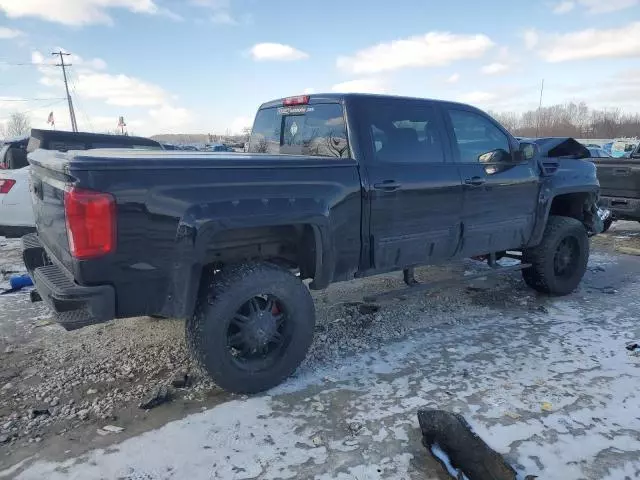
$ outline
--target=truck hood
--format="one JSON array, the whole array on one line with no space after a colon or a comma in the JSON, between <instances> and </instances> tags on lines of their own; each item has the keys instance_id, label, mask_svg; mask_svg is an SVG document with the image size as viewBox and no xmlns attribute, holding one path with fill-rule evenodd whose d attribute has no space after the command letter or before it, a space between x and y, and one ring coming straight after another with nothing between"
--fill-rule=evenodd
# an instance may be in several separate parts
<instances>
[{"instance_id":1,"label":"truck hood","mask_svg":"<svg viewBox=\"0 0 640 480\"><path fill-rule=\"evenodd\" d=\"M538 138L530 140L538 145L538 152L540 156L555 158L560 157L566 157L574 159L590 158L590 152L585 146L573 138L569 137L547 137L545 138Z\"/></svg>"}]
</instances>

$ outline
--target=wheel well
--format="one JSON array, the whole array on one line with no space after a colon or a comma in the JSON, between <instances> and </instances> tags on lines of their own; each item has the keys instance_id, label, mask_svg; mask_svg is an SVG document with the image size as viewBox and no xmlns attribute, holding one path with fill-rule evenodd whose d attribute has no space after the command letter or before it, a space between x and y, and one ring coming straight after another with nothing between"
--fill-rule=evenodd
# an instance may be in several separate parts
<instances>
[{"instance_id":1,"label":"wheel well","mask_svg":"<svg viewBox=\"0 0 640 480\"><path fill-rule=\"evenodd\" d=\"M562 216L574 218L583 222L587 220L586 216L590 205L589 200L592 194L581 192L579 193L570 193L556 196L553 200L550 210L550 215L558 216Z\"/></svg>"},{"instance_id":2,"label":"wheel well","mask_svg":"<svg viewBox=\"0 0 640 480\"><path fill-rule=\"evenodd\" d=\"M302 279L314 278L316 271L316 238L313 226L308 225L288 225L234 229L221 232L213 237L207 246L206 255L206 264L220 268L226 265L249 261L268 261L290 269L298 269Z\"/></svg>"}]
</instances>

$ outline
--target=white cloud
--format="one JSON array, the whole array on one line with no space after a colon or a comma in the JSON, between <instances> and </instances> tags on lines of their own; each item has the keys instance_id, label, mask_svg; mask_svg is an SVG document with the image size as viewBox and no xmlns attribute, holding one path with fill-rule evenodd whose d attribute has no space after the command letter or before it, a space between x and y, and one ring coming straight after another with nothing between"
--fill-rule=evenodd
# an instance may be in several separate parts
<instances>
[{"instance_id":1,"label":"white cloud","mask_svg":"<svg viewBox=\"0 0 640 480\"><path fill-rule=\"evenodd\" d=\"M553 9L553 13L556 14L564 14L569 12L573 10L576 4L572 1L563 1L561 2L556 4Z\"/></svg>"},{"instance_id":2,"label":"white cloud","mask_svg":"<svg viewBox=\"0 0 640 480\"><path fill-rule=\"evenodd\" d=\"M338 68L357 74L368 74L394 70L411 67L425 67L446 66L458 60L479 58L495 44L485 34L467 35L454 34L446 32L430 32L426 34L379 44L357 52L352 56L342 56L337 59Z\"/></svg>"},{"instance_id":3,"label":"white cloud","mask_svg":"<svg viewBox=\"0 0 640 480\"><path fill-rule=\"evenodd\" d=\"M613 12L630 8L639 4L640 0L576 0L580 5L586 9L587 13L592 14L600 14Z\"/></svg>"},{"instance_id":4,"label":"white cloud","mask_svg":"<svg viewBox=\"0 0 640 480\"><path fill-rule=\"evenodd\" d=\"M460 74L456 73L454 73L446 79L446 82L449 83L457 83L460 79Z\"/></svg>"},{"instance_id":5,"label":"white cloud","mask_svg":"<svg viewBox=\"0 0 640 480\"><path fill-rule=\"evenodd\" d=\"M100 23L108 24L113 22L108 13L108 9L117 8L124 9L134 13L141 13L166 16L175 18L179 17L168 10L160 7L152 0L0 0L0 8L9 18L34 17L53 22L76 26Z\"/></svg>"},{"instance_id":6,"label":"white cloud","mask_svg":"<svg viewBox=\"0 0 640 480\"><path fill-rule=\"evenodd\" d=\"M146 82L142 80L122 74L115 75L103 73L78 74L76 88L79 95L89 99L99 99L110 105L123 106L129 107L134 106L158 106L162 105L167 101L168 95L162 88L154 84Z\"/></svg>"},{"instance_id":7,"label":"white cloud","mask_svg":"<svg viewBox=\"0 0 640 480\"><path fill-rule=\"evenodd\" d=\"M541 35L537 44L538 54L545 60L549 62L558 62L602 58L623 58L640 57L640 22L634 22L625 26L606 29L595 28L563 34L553 34Z\"/></svg>"},{"instance_id":8,"label":"white cloud","mask_svg":"<svg viewBox=\"0 0 640 480\"><path fill-rule=\"evenodd\" d=\"M65 64L72 64L76 70L81 71L89 69L94 70L103 70L107 68L107 63L101 58L95 58L87 60L80 56L75 54L72 54L65 56ZM32 51L31 58L32 63L39 65L54 65L60 61L59 56L50 55L47 59L41 52L36 50L37 51ZM70 53L65 49L57 46L54 51L61 51L64 53Z\"/></svg>"},{"instance_id":9,"label":"white cloud","mask_svg":"<svg viewBox=\"0 0 640 480\"><path fill-rule=\"evenodd\" d=\"M342 93L385 93L386 89L384 84L381 80L374 78L363 78L343 82L335 85L331 88L333 92Z\"/></svg>"},{"instance_id":10,"label":"white cloud","mask_svg":"<svg viewBox=\"0 0 640 480\"><path fill-rule=\"evenodd\" d=\"M233 119L229 126L229 130L231 134L242 134L244 129L249 128L253 125L254 117L245 116L241 116Z\"/></svg>"},{"instance_id":11,"label":"white cloud","mask_svg":"<svg viewBox=\"0 0 640 480\"><path fill-rule=\"evenodd\" d=\"M508 71L510 67L506 63L495 62L490 64L486 65L481 68L481 72L486 75L496 75L504 73Z\"/></svg>"},{"instance_id":12,"label":"white cloud","mask_svg":"<svg viewBox=\"0 0 640 480\"><path fill-rule=\"evenodd\" d=\"M303 89L303 94L311 94L315 93L315 88L310 87Z\"/></svg>"},{"instance_id":13,"label":"white cloud","mask_svg":"<svg viewBox=\"0 0 640 480\"><path fill-rule=\"evenodd\" d=\"M229 25L236 25L238 24L237 20L233 18L229 12L225 11L219 11L213 13L211 17L211 21L216 24Z\"/></svg>"},{"instance_id":14,"label":"white cloud","mask_svg":"<svg viewBox=\"0 0 640 480\"><path fill-rule=\"evenodd\" d=\"M457 96L458 101L465 103L474 104L484 104L492 102L498 98L498 94L494 92L480 91L474 91Z\"/></svg>"},{"instance_id":15,"label":"white cloud","mask_svg":"<svg viewBox=\"0 0 640 480\"><path fill-rule=\"evenodd\" d=\"M17 38L24 35L24 32L14 29L6 27L0 27L0 39L12 39Z\"/></svg>"},{"instance_id":16,"label":"white cloud","mask_svg":"<svg viewBox=\"0 0 640 480\"><path fill-rule=\"evenodd\" d=\"M266 61L270 60L275 61L292 61L305 59L309 57L308 54L288 45L276 43L260 43L255 45L251 48L250 53L254 60L261 61Z\"/></svg>"},{"instance_id":17,"label":"white cloud","mask_svg":"<svg viewBox=\"0 0 640 480\"><path fill-rule=\"evenodd\" d=\"M175 107L168 105L163 105L158 108L149 110L150 119L154 126L154 130L157 133L174 133L180 129L184 128L190 124L192 120L192 114L188 109L180 107Z\"/></svg>"},{"instance_id":18,"label":"white cloud","mask_svg":"<svg viewBox=\"0 0 640 480\"><path fill-rule=\"evenodd\" d=\"M528 29L522 34L525 45L527 49L533 49L538 45L539 41L539 36L537 32L533 29Z\"/></svg>"}]
</instances>

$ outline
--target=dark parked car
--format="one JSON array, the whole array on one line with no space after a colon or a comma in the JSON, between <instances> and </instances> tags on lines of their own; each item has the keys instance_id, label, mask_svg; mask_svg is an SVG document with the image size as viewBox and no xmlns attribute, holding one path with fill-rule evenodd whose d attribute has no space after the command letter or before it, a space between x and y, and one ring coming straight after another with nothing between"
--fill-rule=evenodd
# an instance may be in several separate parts
<instances>
[{"instance_id":1,"label":"dark parked car","mask_svg":"<svg viewBox=\"0 0 640 480\"><path fill-rule=\"evenodd\" d=\"M24 166L28 165L27 156L27 146L29 139L29 135L5 140L0 146L0 169L7 169L12 170L24 167Z\"/></svg>"},{"instance_id":2,"label":"dark parked car","mask_svg":"<svg viewBox=\"0 0 640 480\"><path fill-rule=\"evenodd\" d=\"M612 216L605 224L606 231L614 220L625 220L640 221L640 143L629 154L629 158L610 158L593 160L597 167L597 174L601 187L601 196L600 203L602 207L611 211Z\"/></svg>"},{"instance_id":3,"label":"dark parked car","mask_svg":"<svg viewBox=\"0 0 640 480\"><path fill-rule=\"evenodd\" d=\"M30 154L38 234L23 237L23 258L42 298L56 313L57 321L68 330L116 318L150 315L186 318L186 338L191 351L220 386L233 392L258 392L279 384L299 366L312 342L315 320L314 305L308 289L323 289L332 283L403 269L409 290L422 288L413 281L412 268L474 256L492 264L507 251L521 251L523 280L531 287L546 294L567 295L579 285L589 258L589 236L602 229L597 214L598 184L588 151L573 139L542 139L519 142L487 114L471 106L455 103L389 96L328 94L287 98L262 104L257 114L246 154L212 155L123 150L75 152L64 155L41 151Z\"/></svg>"}]
</instances>

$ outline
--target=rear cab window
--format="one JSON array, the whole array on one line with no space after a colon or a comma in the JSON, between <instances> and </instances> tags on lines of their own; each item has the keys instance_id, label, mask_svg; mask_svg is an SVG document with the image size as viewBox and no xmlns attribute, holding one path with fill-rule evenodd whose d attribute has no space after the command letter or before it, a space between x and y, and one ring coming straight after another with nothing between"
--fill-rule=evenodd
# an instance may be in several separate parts
<instances>
[{"instance_id":1,"label":"rear cab window","mask_svg":"<svg viewBox=\"0 0 640 480\"><path fill-rule=\"evenodd\" d=\"M262 108L257 113L247 151L253 153L283 154L341 158L349 158L350 156L343 106L337 103L311 103L311 104L288 106L273 106Z\"/></svg>"}]
</instances>

